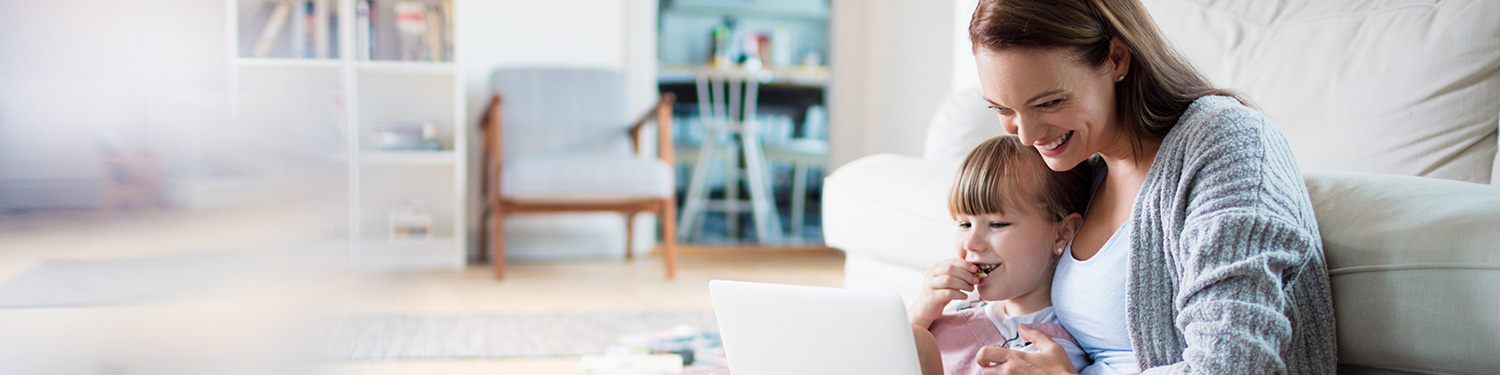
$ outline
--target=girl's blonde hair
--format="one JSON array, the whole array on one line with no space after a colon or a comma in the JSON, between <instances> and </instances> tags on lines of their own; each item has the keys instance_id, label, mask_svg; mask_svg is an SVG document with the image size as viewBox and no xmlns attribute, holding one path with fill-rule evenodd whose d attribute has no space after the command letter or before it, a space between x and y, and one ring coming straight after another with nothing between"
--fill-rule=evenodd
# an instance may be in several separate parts
<instances>
[{"instance_id":1,"label":"girl's blonde hair","mask_svg":"<svg viewBox=\"0 0 1500 375\"><path fill-rule=\"evenodd\" d=\"M1000 135L984 141L968 154L962 162L949 195L949 210L951 216L966 215L1005 214L1008 209L1016 209L1030 203L1048 219L1058 222L1073 213L1082 213L1088 203L1090 186L1090 168L1076 168L1062 172L1055 172L1048 168L1038 152L1022 144L1015 135Z\"/></svg>"}]
</instances>

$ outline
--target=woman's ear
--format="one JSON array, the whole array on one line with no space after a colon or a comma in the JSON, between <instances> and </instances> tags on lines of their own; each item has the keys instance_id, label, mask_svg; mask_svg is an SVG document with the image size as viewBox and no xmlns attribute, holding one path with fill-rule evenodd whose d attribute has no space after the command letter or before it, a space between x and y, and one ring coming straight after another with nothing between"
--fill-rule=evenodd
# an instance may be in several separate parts
<instances>
[{"instance_id":1,"label":"woman's ear","mask_svg":"<svg viewBox=\"0 0 1500 375\"><path fill-rule=\"evenodd\" d=\"M1061 249L1066 247L1069 242L1073 239L1081 226L1082 216L1077 213L1071 213L1062 220L1057 227L1057 232L1054 241L1053 249Z\"/></svg>"},{"instance_id":2,"label":"woman's ear","mask_svg":"<svg viewBox=\"0 0 1500 375\"><path fill-rule=\"evenodd\" d=\"M1110 43L1110 52L1109 59L1112 64L1112 77L1118 77L1117 81L1129 74L1129 69L1131 61L1133 57L1129 47L1117 36L1111 38Z\"/></svg>"}]
</instances>

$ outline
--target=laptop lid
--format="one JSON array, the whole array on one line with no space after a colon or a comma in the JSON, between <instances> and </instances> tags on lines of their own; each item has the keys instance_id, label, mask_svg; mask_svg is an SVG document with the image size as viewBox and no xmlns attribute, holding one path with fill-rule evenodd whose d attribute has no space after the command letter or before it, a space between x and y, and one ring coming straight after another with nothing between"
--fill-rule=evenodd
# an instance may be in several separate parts
<instances>
[{"instance_id":1,"label":"laptop lid","mask_svg":"<svg viewBox=\"0 0 1500 375\"><path fill-rule=\"evenodd\" d=\"M712 301L730 369L733 375L825 375L830 374L909 375L921 373L912 332L901 298L895 293L830 288L717 280L709 282Z\"/></svg>"}]
</instances>

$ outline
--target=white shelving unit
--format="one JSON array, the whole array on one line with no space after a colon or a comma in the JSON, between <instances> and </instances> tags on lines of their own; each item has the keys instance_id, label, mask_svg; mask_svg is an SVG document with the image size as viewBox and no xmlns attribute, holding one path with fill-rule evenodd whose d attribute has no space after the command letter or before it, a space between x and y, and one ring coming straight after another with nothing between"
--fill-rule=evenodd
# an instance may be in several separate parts
<instances>
[{"instance_id":1,"label":"white shelving unit","mask_svg":"<svg viewBox=\"0 0 1500 375\"><path fill-rule=\"evenodd\" d=\"M232 113L234 129L281 132L310 150L310 162L330 164L344 173L346 200L335 209L347 211L332 237L349 244L351 263L359 268L462 268L466 259L466 131L468 112L465 106L462 70L456 68L462 56L456 40L451 40L451 58L438 61L397 61L398 36L393 8L397 2L415 2L441 11L444 0L374 0L376 52L371 59L361 59L356 9L365 0L296 0L292 4L311 4L322 1L334 21L329 21L327 58L297 58L292 51L293 26L285 25L264 57L253 57L251 51L278 0L225 0ZM375 125L394 122L438 124L438 140L443 149L434 151L383 151L373 138ZM431 240L393 239L389 227L390 212L412 201L420 201L432 219ZM454 13L462 8L462 0L448 1ZM319 27L310 16L303 27ZM442 37L453 38L450 31Z\"/></svg>"}]
</instances>

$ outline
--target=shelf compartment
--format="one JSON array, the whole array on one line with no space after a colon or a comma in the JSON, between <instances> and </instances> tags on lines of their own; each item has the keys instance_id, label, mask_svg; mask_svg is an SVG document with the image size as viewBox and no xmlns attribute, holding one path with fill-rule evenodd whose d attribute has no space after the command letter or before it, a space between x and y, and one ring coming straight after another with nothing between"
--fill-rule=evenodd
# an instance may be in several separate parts
<instances>
[{"instance_id":1,"label":"shelf compartment","mask_svg":"<svg viewBox=\"0 0 1500 375\"><path fill-rule=\"evenodd\" d=\"M455 269L462 268L466 261L465 254L452 250L459 246L458 240L451 238L436 238L428 242L414 243L367 239L362 241L358 267L372 269L423 269L444 268Z\"/></svg>"},{"instance_id":2,"label":"shelf compartment","mask_svg":"<svg viewBox=\"0 0 1500 375\"><path fill-rule=\"evenodd\" d=\"M457 162L457 154L453 151L367 151L360 154L360 161L367 163L390 164L421 165L451 165Z\"/></svg>"},{"instance_id":3,"label":"shelf compartment","mask_svg":"<svg viewBox=\"0 0 1500 375\"><path fill-rule=\"evenodd\" d=\"M343 60L333 59L284 58L252 58L242 57L233 59L235 63L243 67L283 67L306 68L338 68L343 64Z\"/></svg>"},{"instance_id":4,"label":"shelf compartment","mask_svg":"<svg viewBox=\"0 0 1500 375\"><path fill-rule=\"evenodd\" d=\"M424 62L402 61L375 61L359 61L356 66L362 73L413 74L450 75L456 71L455 65L450 62Z\"/></svg>"}]
</instances>

